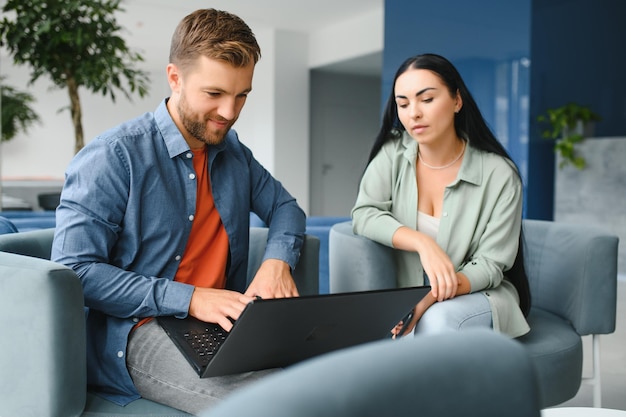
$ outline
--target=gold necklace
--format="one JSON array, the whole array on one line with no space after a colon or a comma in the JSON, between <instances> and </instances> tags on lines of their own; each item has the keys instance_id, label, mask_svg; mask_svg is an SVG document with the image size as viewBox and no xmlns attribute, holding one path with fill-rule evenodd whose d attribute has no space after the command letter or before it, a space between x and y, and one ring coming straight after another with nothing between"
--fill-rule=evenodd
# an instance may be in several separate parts
<instances>
[{"instance_id":1,"label":"gold necklace","mask_svg":"<svg viewBox=\"0 0 626 417\"><path fill-rule=\"evenodd\" d=\"M465 141L463 141L463 147L461 151L457 157L451 162L445 165L441 166L434 166L430 165L424 161L418 149L418 157L421 163L428 168L435 170L440 170L445 169L455 164L461 157L464 153L466 145Z\"/></svg>"}]
</instances>

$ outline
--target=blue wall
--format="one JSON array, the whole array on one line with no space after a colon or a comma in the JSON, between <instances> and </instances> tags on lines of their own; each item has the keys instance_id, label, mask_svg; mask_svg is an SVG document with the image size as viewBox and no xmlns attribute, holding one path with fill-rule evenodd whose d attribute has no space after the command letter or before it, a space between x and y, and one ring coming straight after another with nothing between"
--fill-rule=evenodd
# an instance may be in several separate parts
<instances>
[{"instance_id":1,"label":"blue wall","mask_svg":"<svg viewBox=\"0 0 626 417\"><path fill-rule=\"evenodd\" d=\"M533 0L532 8L531 75L531 95L530 114L531 130L529 151L528 216L533 218L553 219L554 171L554 159L551 142L541 138L542 127L536 121L536 117L550 108L557 107L572 101L589 106L602 116L603 120L595 125L595 137L626 136L626 85L624 81L626 69L626 26L623 22L626 17L626 2L617 0Z\"/></svg>"},{"instance_id":2,"label":"blue wall","mask_svg":"<svg viewBox=\"0 0 626 417\"><path fill-rule=\"evenodd\" d=\"M554 158L552 143L542 138L535 117L549 108L575 100L591 106L605 118L596 128L596 136L626 136L626 85L620 82L626 67L626 50L621 44L626 38L626 26L621 23L626 14L626 2L614 0L518 0L512 1L490 0L449 0L438 2L407 0L386 0L385 5L385 32L382 83L382 99L388 98L396 69L404 59L419 53L432 52L446 56L457 66L488 122L520 168L526 185L525 216L529 218L553 219Z\"/></svg>"}]
</instances>

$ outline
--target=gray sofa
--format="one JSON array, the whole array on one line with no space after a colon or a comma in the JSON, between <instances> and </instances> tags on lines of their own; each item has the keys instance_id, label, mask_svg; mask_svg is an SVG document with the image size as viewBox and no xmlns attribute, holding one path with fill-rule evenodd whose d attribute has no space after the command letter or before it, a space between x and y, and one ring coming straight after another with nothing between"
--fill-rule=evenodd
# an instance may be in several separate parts
<instances>
[{"instance_id":1,"label":"gray sofa","mask_svg":"<svg viewBox=\"0 0 626 417\"><path fill-rule=\"evenodd\" d=\"M0 366L0 417L15 417L29 416L44 417L60 417L85 416L92 417L137 416L189 416L185 413L144 399L138 400L125 407L120 407L87 392L86 379L85 326L82 287L74 272L64 266L49 261L54 229L41 229L30 231L0 235ZM319 239L307 234L303 251L294 275L300 294L318 294L318 273ZM250 228L249 280L261 262L267 238L267 228Z\"/></svg>"},{"instance_id":2,"label":"gray sofa","mask_svg":"<svg viewBox=\"0 0 626 417\"><path fill-rule=\"evenodd\" d=\"M48 228L54 228L56 223L55 215L55 211L2 211L0 214L0 222L6 227L4 228L0 227L2 233L18 231L20 232ZM8 230L10 224L16 230L10 231Z\"/></svg>"},{"instance_id":3,"label":"gray sofa","mask_svg":"<svg viewBox=\"0 0 626 417\"><path fill-rule=\"evenodd\" d=\"M528 320L532 330L526 335L517 339L527 350L534 362L539 378L541 408L559 404L575 396L581 384L583 359L581 335L592 335L593 374L590 381L594 386L594 406L601 406L599 365L600 361L599 335L611 333L615 331L617 286L617 257L618 237L596 227L535 220L523 220L525 239L525 262L529 279L533 305ZM331 227L329 239L329 284L331 293L387 288L395 286L395 268L392 258L392 249L353 234L351 222L342 222Z\"/></svg>"},{"instance_id":4,"label":"gray sofa","mask_svg":"<svg viewBox=\"0 0 626 417\"><path fill-rule=\"evenodd\" d=\"M334 352L298 364L233 393L214 408L202 413L202 417L245 416L264 417L457 417L461 416L494 417L540 417L540 409L536 374L527 351L510 339L485 329L475 329L467 331L395 340L388 339Z\"/></svg>"}]
</instances>

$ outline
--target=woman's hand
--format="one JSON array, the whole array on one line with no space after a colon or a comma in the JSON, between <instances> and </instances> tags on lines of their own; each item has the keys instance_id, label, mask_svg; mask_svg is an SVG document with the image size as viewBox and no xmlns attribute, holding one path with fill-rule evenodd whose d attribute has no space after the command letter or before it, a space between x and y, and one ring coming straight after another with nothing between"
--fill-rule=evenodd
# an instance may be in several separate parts
<instances>
[{"instance_id":1,"label":"woman's hand","mask_svg":"<svg viewBox=\"0 0 626 417\"><path fill-rule=\"evenodd\" d=\"M452 298L457 294L459 282L454 265L444 250L440 248L436 241L426 234L411 229L407 227L400 227L393 236L393 244L395 248L403 250L417 252L420 256L421 263L429 279L433 295L437 301L441 301Z\"/></svg>"},{"instance_id":2,"label":"woman's hand","mask_svg":"<svg viewBox=\"0 0 626 417\"><path fill-rule=\"evenodd\" d=\"M424 271L429 279L432 293L437 301L443 301L455 297L458 290L459 282L456 271L452 262L449 257L438 245L432 238L427 237L422 244L419 252L420 258Z\"/></svg>"},{"instance_id":3,"label":"woman's hand","mask_svg":"<svg viewBox=\"0 0 626 417\"><path fill-rule=\"evenodd\" d=\"M437 302L433 295L431 291L417 304L411 313L410 316L406 317L408 320L408 324L401 321L391 330L393 340L394 339L407 335L413 332L415 327L427 309Z\"/></svg>"}]
</instances>

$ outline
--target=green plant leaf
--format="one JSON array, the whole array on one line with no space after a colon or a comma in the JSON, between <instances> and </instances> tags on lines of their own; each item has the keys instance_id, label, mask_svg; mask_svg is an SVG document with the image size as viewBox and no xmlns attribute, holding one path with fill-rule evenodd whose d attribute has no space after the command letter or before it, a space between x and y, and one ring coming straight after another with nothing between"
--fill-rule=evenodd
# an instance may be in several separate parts
<instances>
[{"instance_id":1,"label":"green plant leaf","mask_svg":"<svg viewBox=\"0 0 626 417\"><path fill-rule=\"evenodd\" d=\"M136 66L144 60L140 54L129 49L121 36L123 28L117 23L115 15L123 10L120 0L6 0L0 22L0 45L6 48L16 64L30 66L30 84L42 76L48 76L56 87L69 89L71 96L70 82L96 93L102 93L115 102L117 92L121 92L129 100L134 93L144 98L149 88L149 77L147 72ZM82 123L79 130L82 136ZM75 125L75 131L79 131Z\"/></svg>"},{"instance_id":2,"label":"green plant leaf","mask_svg":"<svg viewBox=\"0 0 626 417\"><path fill-rule=\"evenodd\" d=\"M5 84L5 77L0 77L0 89L1 117L2 141L7 141L12 139L21 132L26 133L30 127L37 123L40 123L40 118L36 112L32 109L31 104L35 102L34 98L30 93L19 91L12 87Z\"/></svg>"},{"instance_id":3,"label":"green plant leaf","mask_svg":"<svg viewBox=\"0 0 626 417\"><path fill-rule=\"evenodd\" d=\"M574 132L575 128L579 122L586 123L600 121L602 118L588 107L571 102L557 108L546 109L546 112L537 116L537 121L541 124L550 126L542 131L542 137L556 141L554 146L555 152L561 156L562 160L559 166L561 167L570 164L579 169L584 169L586 162L584 158L576 153L575 145L583 141L584 137L580 134Z\"/></svg>"}]
</instances>

